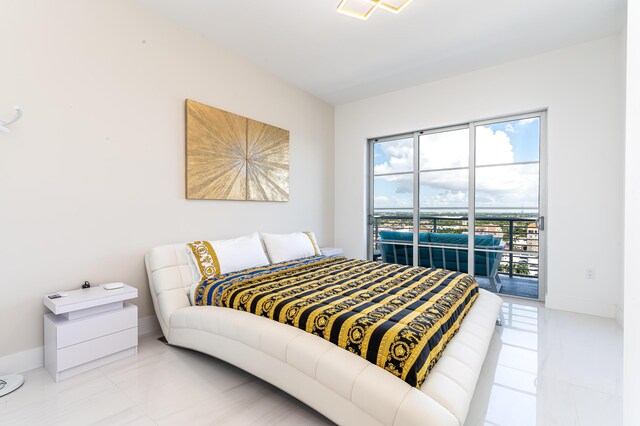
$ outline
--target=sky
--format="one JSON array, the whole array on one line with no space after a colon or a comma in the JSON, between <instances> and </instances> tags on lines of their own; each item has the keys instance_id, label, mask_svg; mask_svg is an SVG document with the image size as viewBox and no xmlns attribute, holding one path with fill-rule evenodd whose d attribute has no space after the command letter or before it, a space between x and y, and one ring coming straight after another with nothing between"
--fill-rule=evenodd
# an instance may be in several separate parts
<instances>
[{"instance_id":1,"label":"sky","mask_svg":"<svg viewBox=\"0 0 640 426\"><path fill-rule=\"evenodd\" d=\"M539 117L520 120L508 121L476 127L476 165L485 167L476 167L476 207L488 210L503 207L514 207L516 212L525 207L538 207L539 164L518 164L524 162L539 161ZM420 208L445 208L451 211L465 212L468 206L469 152L469 129L460 129L420 136ZM413 171L413 139L404 139L396 141L376 143L374 147L374 175L391 173L391 175L374 177L374 208L412 208L413 202L412 174L396 174Z\"/></svg>"}]
</instances>

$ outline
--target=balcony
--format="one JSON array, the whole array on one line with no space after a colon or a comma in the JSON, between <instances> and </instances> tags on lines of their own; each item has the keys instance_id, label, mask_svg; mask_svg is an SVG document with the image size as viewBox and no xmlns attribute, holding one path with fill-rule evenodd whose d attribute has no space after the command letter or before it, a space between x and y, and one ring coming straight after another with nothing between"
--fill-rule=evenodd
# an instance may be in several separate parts
<instances>
[{"instance_id":1,"label":"balcony","mask_svg":"<svg viewBox=\"0 0 640 426\"><path fill-rule=\"evenodd\" d=\"M538 299L539 253L537 218L530 214L481 214L476 217L475 235L489 235L501 240L504 250L501 256L495 280L499 283L496 287L488 277L475 276L481 288L498 289L499 294ZM380 230L413 232L413 218L409 215L402 215L397 214L381 214L373 217L373 260L381 260ZM420 216L420 232L428 232L440 234L460 234L468 232L468 217L444 214L440 215ZM441 245L429 243L421 243L421 247L437 249L444 249ZM447 250L467 252L466 246L447 246ZM413 246L410 242L406 248L411 251ZM448 264L447 269L453 269Z\"/></svg>"}]
</instances>

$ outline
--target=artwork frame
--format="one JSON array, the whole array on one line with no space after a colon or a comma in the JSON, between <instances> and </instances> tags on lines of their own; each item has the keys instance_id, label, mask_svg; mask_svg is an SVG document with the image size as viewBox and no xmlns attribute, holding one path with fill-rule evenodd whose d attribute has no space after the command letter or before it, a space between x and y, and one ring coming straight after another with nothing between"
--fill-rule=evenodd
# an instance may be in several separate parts
<instances>
[{"instance_id":1,"label":"artwork frame","mask_svg":"<svg viewBox=\"0 0 640 426\"><path fill-rule=\"evenodd\" d=\"M289 155L290 131L248 118L192 100L185 99L185 127L186 169L185 190L187 199L210 200L276 201L285 202L289 200Z\"/></svg>"}]
</instances>

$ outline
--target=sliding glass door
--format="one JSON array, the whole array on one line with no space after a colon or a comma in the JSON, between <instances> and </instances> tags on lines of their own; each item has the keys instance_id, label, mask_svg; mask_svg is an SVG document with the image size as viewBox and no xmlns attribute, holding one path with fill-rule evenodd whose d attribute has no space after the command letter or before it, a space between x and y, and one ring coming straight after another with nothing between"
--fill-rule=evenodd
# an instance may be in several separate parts
<instances>
[{"instance_id":1,"label":"sliding glass door","mask_svg":"<svg viewBox=\"0 0 640 426\"><path fill-rule=\"evenodd\" d=\"M543 225L540 210L540 167L541 115L534 115L502 120L495 120L476 124L474 128L476 157L475 190L475 234L491 242L498 247L476 247L475 256L477 260L475 271L477 280L493 290L504 294L539 299L540 259L540 229Z\"/></svg>"},{"instance_id":2,"label":"sliding glass door","mask_svg":"<svg viewBox=\"0 0 640 426\"><path fill-rule=\"evenodd\" d=\"M467 249L469 225L468 217L469 211L469 186L470 166L469 143L469 128L465 127L419 132L419 152L420 158L419 193L420 238L418 243L422 266L464 271L468 271L468 262Z\"/></svg>"},{"instance_id":3,"label":"sliding glass door","mask_svg":"<svg viewBox=\"0 0 640 426\"><path fill-rule=\"evenodd\" d=\"M371 142L370 149L370 172L371 176L370 189L370 232L373 233L371 240L370 255L372 259L398 264L413 265L414 203L414 137L413 134L384 139L377 139ZM381 240L395 240L395 245L384 245Z\"/></svg>"},{"instance_id":4,"label":"sliding glass door","mask_svg":"<svg viewBox=\"0 0 640 426\"><path fill-rule=\"evenodd\" d=\"M544 112L540 112L438 129L420 131L393 137L370 140L369 235L369 258L392 263L449 269L473 274L481 286L492 291L515 296L541 299L540 280L544 266L544 220L544 198L540 192L544 186L543 159Z\"/></svg>"}]
</instances>

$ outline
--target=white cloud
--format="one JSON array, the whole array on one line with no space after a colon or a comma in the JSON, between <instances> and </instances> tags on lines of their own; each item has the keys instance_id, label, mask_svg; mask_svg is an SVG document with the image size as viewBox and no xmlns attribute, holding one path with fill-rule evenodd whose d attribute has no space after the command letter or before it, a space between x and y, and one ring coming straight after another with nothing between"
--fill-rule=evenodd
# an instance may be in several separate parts
<instances>
[{"instance_id":1,"label":"white cloud","mask_svg":"<svg viewBox=\"0 0 640 426\"><path fill-rule=\"evenodd\" d=\"M408 140L398 141L381 143L376 146L382 153L384 160L383 162L375 165L374 170L375 174L383 174L390 173L405 172L413 170L413 142Z\"/></svg>"},{"instance_id":2,"label":"white cloud","mask_svg":"<svg viewBox=\"0 0 640 426\"><path fill-rule=\"evenodd\" d=\"M450 190L438 193L430 204L434 207L464 206L467 207L468 201L467 192L462 190L454 191Z\"/></svg>"},{"instance_id":3,"label":"white cloud","mask_svg":"<svg viewBox=\"0 0 640 426\"><path fill-rule=\"evenodd\" d=\"M488 126L476 127L476 162L478 165L497 164L501 164L514 163L515 157L510 138L507 133L499 130L494 132Z\"/></svg>"},{"instance_id":4,"label":"white cloud","mask_svg":"<svg viewBox=\"0 0 640 426\"><path fill-rule=\"evenodd\" d=\"M413 186L412 181L394 181L397 182L401 182L396 185L395 192L397 194L411 194L413 191Z\"/></svg>"},{"instance_id":5,"label":"white cloud","mask_svg":"<svg viewBox=\"0 0 640 426\"><path fill-rule=\"evenodd\" d=\"M396 175L382 176L375 178L379 180L383 180L389 182L393 182L408 183L410 186L413 180L412 174L404 174L400 175Z\"/></svg>"},{"instance_id":6,"label":"white cloud","mask_svg":"<svg viewBox=\"0 0 640 426\"><path fill-rule=\"evenodd\" d=\"M531 117L533 118L522 119L518 121L518 126L523 126L531 123L539 119L536 117Z\"/></svg>"},{"instance_id":7,"label":"white cloud","mask_svg":"<svg viewBox=\"0 0 640 426\"><path fill-rule=\"evenodd\" d=\"M469 134L467 129L424 135L420 137L420 170L428 170L461 167L468 167L469 163Z\"/></svg>"},{"instance_id":8,"label":"white cloud","mask_svg":"<svg viewBox=\"0 0 640 426\"><path fill-rule=\"evenodd\" d=\"M537 207L538 187L538 165L532 165L515 165L500 167L481 167L476 170L476 203L478 207ZM468 131L461 130L421 136L420 166L422 170L462 167L468 167ZM421 207L465 206L468 201L468 169L422 173L420 178L421 188ZM513 164L516 160L508 132L514 130L510 123L506 128L507 132L499 130L494 132L489 126L476 127L476 160L478 165L501 164ZM411 140L391 143L382 143L379 148L383 154L384 161L375 166L374 173L392 173L412 171L413 152ZM375 199L377 207L411 207L412 175L398 175L378 178L391 183L395 187L393 193L399 195ZM521 119L516 126L528 124L537 119Z\"/></svg>"},{"instance_id":9,"label":"white cloud","mask_svg":"<svg viewBox=\"0 0 640 426\"><path fill-rule=\"evenodd\" d=\"M468 170L453 170L449 171L426 172L421 174L420 183L423 188L433 188L453 191L466 190L468 189Z\"/></svg>"},{"instance_id":10,"label":"white cloud","mask_svg":"<svg viewBox=\"0 0 640 426\"><path fill-rule=\"evenodd\" d=\"M393 201L393 206L408 208L413 207L413 203L411 199L406 197L392 197Z\"/></svg>"},{"instance_id":11,"label":"white cloud","mask_svg":"<svg viewBox=\"0 0 640 426\"><path fill-rule=\"evenodd\" d=\"M389 196L391 197L383 196L376 196L374 199L374 208L412 208L413 202L410 194L404 196Z\"/></svg>"},{"instance_id":12,"label":"white cloud","mask_svg":"<svg viewBox=\"0 0 640 426\"><path fill-rule=\"evenodd\" d=\"M505 131L510 132L508 133L513 133L515 130L512 124L510 123L508 123L505 127Z\"/></svg>"},{"instance_id":13,"label":"white cloud","mask_svg":"<svg viewBox=\"0 0 640 426\"><path fill-rule=\"evenodd\" d=\"M478 169L476 173L476 182L477 186L476 197L476 205L479 207L536 207L538 203L538 187L539 177L537 164L531 164L527 165L516 165L500 167L490 167Z\"/></svg>"}]
</instances>

